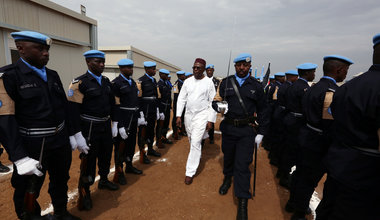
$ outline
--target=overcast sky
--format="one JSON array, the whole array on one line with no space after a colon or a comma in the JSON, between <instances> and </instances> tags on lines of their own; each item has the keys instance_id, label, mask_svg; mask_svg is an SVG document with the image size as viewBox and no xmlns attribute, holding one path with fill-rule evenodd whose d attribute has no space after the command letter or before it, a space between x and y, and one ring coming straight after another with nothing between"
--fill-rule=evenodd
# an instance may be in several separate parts
<instances>
[{"instance_id":1,"label":"overcast sky","mask_svg":"<svg viewBox=\"0 0 380 220\"><path fill-rule=\"evenodd\" d=\"M349 76L367 70L372 62L372 38L375 34L380 32L380 25L379 21L380 7L378 0L320 0L316 1L306 0L174 0L158 1L154 0L52 0L52 1L79 13L80 4L86 6L88 16L98 21L98 28L99 46L122 46L131 45L148 53L158 57L190 72L195 57L202 57L210 64L215 64L215 74L219 76L226 76L228 64L229 53L232 49L232 58L243 51L253 54L252 68L258 67L259 74L264 64L267 69L268 62L271 62L271 73L293 69L300 63L309 62L318 64L317 77L322 75L323 56L333 54L343 55L353 60L355 64L350 67ZM230 74L235 74L232 64Z\"/></svg>"}]
</instances>

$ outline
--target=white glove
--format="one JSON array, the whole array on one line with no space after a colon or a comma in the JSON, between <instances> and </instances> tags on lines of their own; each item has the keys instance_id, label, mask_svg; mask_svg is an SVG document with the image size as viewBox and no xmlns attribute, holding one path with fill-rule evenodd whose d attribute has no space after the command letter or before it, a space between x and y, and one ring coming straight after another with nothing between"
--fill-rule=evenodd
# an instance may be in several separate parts
<instances>
[{"instance_id":1,"label":"white glove","mask_svg":"<svg viewBox=\"0 0 380 220\"><path fill-rule=\"evenodd\" d=\"M24 157L24 158L18 160L14 162L17 168L17 173L20 175L32 175L34 174L38 176L42 176L44 174L39 170L38 170L37 166L39 162L39 161L36 160L28 157Z\"/></svg>"},{"instance_id":2,"label":"white glove","mask_svg":"<svg viewBox=\"0 0 380 220\"><path fill-rule=\"evenodd\" d=\"M112 132L112 137L116 137L118 133L118 129L117 128L118 122L114 121L113 120L111 128Z\"/></svg>"},{"instance_id":3,"label":"white glove","mask_svg":"<svg viewBox=\"0 0 380 220\"><path fill-rule=\"evenodd\" d=\"M255 138L255 142L257 145L258 150L259 148L259 147L262 141L264 136L260 134L257 134Z\"/></svg>"},{"instance_id":4,"label":"white glove","mask_svg":"<svg viewBox=\"0 0 380 220\"><path fill-rule=\"evenodd\" d=\"M119 128L119 133L122 139L124 139L124 140L128 138L128 135L124 127L120 127L122 128Z\"/></svg>"},{"instance_id":5,"label":"white glove","mask_svg":"<svg viewBox=\"0 0 380 220\"><path fill-rule=\"evenodd\" d=\"M159 108L157 108L156 117L157 120L161 119L160 118Z\"/></svg>"},{"instance_id":6,"label":"white glove","mask_svg":"<svg viewBox=\"0 0 380 220\"><path fill-rule=\"evenodd\" d=\"M138 118L138 123L137 121L138 125L138 126L143 125L147 125L147 123L144 117L144 113L141 111L140 112L140 118Z\"/></svg>"},{"instance_id":7,"label":"white glove","mask_svg":"<svg viewBox=\"0 0 380 220\"><path fill-rule=\"evenodd\" d=\"M160 113L159 116L159 120L165 120L165 116L164 113Z\"/></svg>"},{"instance_id":8,"label":"white glove","mask_svg":"<svg viewBox=\"0 0 380 220\"><path fill-rule=\"evenodd\" d=\"M74 135L70 136L69 137L70 143L72 151L73 151L77 149L77 145L78 145L74 136Z\"/></svg>"},{"instance_id":9,"label":"white glove","mask_svg":"<svg viewBox=\"0 0 380 220\"><path fill-rule=\"evenodd\" d=\"M88 154L89 149L90 149L87 145L85 138L83 137L82 132L79 132L74 135L74 136L76 140L77 144L77 148L79 152L83 153Z\"/></svg>"},{"instance_id":10,"label":"white glove","mask_svg":"<svg viewBox=\"0 0 380 220\"><path fill-rule=\"evenodd\" d=\"M222 102L217 102L218 110L220 112L223 114L226 114L228 111L228 103L224 101Z\"/></svg>"}]
</instances>

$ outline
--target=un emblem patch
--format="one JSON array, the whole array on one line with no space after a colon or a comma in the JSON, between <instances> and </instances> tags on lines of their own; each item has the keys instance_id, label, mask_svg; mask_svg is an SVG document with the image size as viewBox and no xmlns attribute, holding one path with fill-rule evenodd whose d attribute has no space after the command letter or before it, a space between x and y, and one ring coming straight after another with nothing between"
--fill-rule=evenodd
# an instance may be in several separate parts
<instances>
[{"instance_id":1,"label":"un emblem patch","mask_svg":"<svg viewBox=\"0 0 380 220\"><path fill-rule=\"evenodd\" d=\"M74 95L74 91L71 89L69 89L68 92L68 96L71 97Z\"/></svg>"}]
</instances>

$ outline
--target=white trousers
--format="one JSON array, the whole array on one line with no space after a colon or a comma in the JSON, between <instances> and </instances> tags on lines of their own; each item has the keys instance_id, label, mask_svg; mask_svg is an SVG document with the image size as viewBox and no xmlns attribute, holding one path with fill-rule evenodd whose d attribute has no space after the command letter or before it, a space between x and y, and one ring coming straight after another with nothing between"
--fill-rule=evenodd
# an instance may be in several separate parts
<instances>
[{"instance_id":1,"label":"white trousers","mask_svg":"<svg viewBox=\"0 0 380 220\"><path fill-rule=\"evenodd\" d=\"M201 142L206 130L206 126L208 121L208 111L204 111L195 114L190 112L186 111L185 116L185 125L190 145L190 150L187 161L186 168L186 176L193 177L195 174L200 162L202 146L201 147Z\"/></svg>"}]
</instances>

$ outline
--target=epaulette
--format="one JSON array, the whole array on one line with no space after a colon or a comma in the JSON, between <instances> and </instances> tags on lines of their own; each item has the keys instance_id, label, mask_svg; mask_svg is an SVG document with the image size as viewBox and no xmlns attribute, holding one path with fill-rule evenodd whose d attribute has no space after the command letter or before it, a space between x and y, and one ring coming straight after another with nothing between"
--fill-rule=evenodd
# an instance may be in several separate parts
<instances>
[{"instance_id":1,"label":"epaulette","mask_svg":"<svg viewBox=\"0 0 380 220\"><path fill-rule=\"evenodd\" d=\"M87 76L85 75L87 74L82 74L84 75L81 75L77 77L72 80L72 84L78 83L80 81Z\"/></svg>"},{"instance_id":2,"label":"epaulette","mask_svg":"<svg viewBox=\"0 0 380 220\"><path fill-rule=\"evenodd\" d=\"M14 64L11 64L4 66L0 68L0 78L2 78L3 74L7 71L15 68L16 66Z\"/></svg>"}]
</instances>

